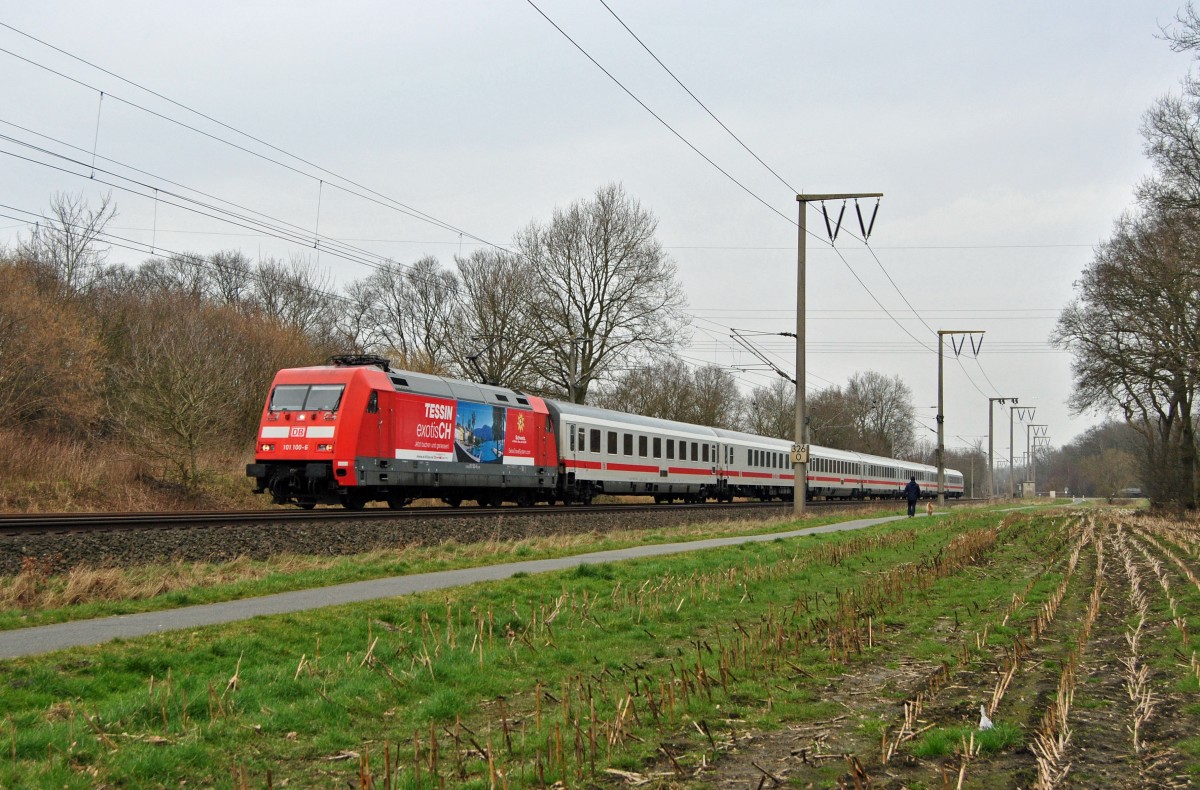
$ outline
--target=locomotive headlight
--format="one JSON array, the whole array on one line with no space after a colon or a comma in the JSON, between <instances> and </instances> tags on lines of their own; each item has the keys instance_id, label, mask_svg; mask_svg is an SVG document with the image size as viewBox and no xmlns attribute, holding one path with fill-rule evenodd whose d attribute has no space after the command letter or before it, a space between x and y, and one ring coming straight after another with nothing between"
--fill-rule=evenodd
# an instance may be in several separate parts
<instances>
[{"instance_id":1,"label":"locomotive headlight","mask_svg":"<svg viewBox=\"0 0 1200 790\"><path fill-rule=\"evenodd\" d=\"M333 448L333 444L318 444L317 449L320 452L332 452Z\"/></svg>"},{"instance_id":2,"label":"locomotive headlight","mask_svg":"<svg viewBox=\"0 0 1200 790\"><path fill-rule=\"evenodd\" d=\"M269 452L275 450L275 445L270 443L262 443L259 449L263 452Z\"/></svg>"}]
</instances>

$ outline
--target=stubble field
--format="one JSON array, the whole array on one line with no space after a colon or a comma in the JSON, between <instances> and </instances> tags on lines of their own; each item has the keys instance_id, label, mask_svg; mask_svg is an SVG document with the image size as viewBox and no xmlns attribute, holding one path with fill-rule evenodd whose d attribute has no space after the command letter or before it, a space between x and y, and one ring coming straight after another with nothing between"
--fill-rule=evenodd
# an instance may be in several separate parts
<instances>
[{"instance_id":1,"label":"stubble field","mask_svg":"<svg viewBox=\"0 0 1200 790\"><path fill-rule=\"evenodd\" d=\"M1200 773L1200 663L1192 640L1200 612L1200 529L1119 510L1040 510L1006 513L966 511L848 533L784 540L672 557L602 565L419 596L268 619L0 664L1 786L14 786L573 787L1188 787ZM993 726L980 730L981 709Z\"/></svg>"}]
</instances>

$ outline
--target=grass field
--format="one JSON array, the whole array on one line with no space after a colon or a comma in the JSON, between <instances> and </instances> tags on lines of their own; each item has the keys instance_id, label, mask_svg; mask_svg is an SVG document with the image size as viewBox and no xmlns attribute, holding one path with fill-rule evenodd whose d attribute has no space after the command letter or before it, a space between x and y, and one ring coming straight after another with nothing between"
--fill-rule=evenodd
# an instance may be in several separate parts
<instances>
[{"instance_id":1,"label":"grass field","mask_svg":"<svg viewBox=\"0 0 1200 790\"><path fill-rule=\"evenodd\" d=\"M219 563L172 563L125 568L78 566L63 574L50 574L36 558L28 558L19 574L0 577L0 631L74 620L175 608L393 576L466 568L520 560L542 559L641 545L787 531L797 527L789 518L771 521L751 520L660 528L546 536L519 540L499 540L465 544L449 541L437 546L413 544L359 555L317 556L281 555L264 561L245 558ZM813 527L859 517L895 515L901 511L895 506L868 505L861 508L813 515L805 519L803 527Z\"/></svg>"},{"instance_id":2,"label":"grass field","mask_svg":"<svg viewBox=\"0 0 1200 790\"><path fill-rule=\"evenodd\" d=\"M774 785L899 787L1170 786L1200 776L1200 739L1196 735L1200 666L1191 643L1200 611L1200 530L1118 510L1008 512L965 511L859 531L790 539L646 560L580 567L575 570L143 639L0 663L0 786L439 787ZM997 726L977 731L981 704Z\"/></svg>"}]
</instances>

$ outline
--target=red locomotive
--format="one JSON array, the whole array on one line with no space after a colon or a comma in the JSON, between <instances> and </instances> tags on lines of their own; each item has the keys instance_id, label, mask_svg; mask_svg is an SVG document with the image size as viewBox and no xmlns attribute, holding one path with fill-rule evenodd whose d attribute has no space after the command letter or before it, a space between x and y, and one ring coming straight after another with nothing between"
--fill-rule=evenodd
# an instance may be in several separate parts
<instances>
[{"instance_id":1,"label":"red locomotive","mask_svg":"<svg viewBox=\"0 0 1200 790\"><path fill-rule=\"evenodd\" d=\"M516 390L391 369L387 360L371 356L340 356L330 366L281 370L276 376L262 416L254 461L246 471L276 503L311 508L320 503L360 509L373 500L399 508L418 498L437 498L455 507L468 500L482 505L589 502L598 493L649 495L657 501L731 500L740 497L791 499L794 485L791 442L538 398ZM928 482L937 469L920 464L816 447L810 448L809 494L835 498L898 497L911 473ZM962 474L947 469L947 495L962 496Z\"/></svg>"}]
</instances>

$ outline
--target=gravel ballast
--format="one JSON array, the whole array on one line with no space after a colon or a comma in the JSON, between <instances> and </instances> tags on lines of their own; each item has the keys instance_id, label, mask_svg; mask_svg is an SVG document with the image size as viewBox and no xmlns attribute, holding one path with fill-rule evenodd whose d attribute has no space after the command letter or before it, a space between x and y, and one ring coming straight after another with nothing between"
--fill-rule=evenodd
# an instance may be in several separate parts
<instances>
[{"instance_id":1,"label":"gravel ballast","mask_svg":"<svg viewBox=\"0 0 1200 790\"><path fill-rule=\"evenodd\" d=\"M646 530L687 524L777 520L789 514L791 506L783 503L779 508L690 510L577 512L562 508L548 509L545 513L504 515L464 513L433 518L385 520L342 520L218 525L214 526L131 529L70 533L33 534L0 539L0 575L15 575L29 562L36 562L40 573L61 573L81 565L96 567L125 567L174 561L195 562L224 562L243 556L260 561L283 554L338 556L413 545L434 545L451 540L465 544L486 541L520 540L533 537L624 530Z\"/></svg>"}]
</instances>

